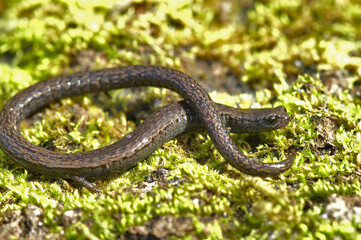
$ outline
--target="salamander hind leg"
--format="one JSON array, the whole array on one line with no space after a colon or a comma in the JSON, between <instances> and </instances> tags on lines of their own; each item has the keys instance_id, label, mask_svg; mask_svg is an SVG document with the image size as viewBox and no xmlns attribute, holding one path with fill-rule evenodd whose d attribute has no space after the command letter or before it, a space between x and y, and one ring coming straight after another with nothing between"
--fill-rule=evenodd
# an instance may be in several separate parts
<instances>
[{"instance_id":1,"label":"salamander hind leg","mask_svg":"<svg viewBox=\"0 0 361 240\"><path fill-rule=\"evenodd\" d=\"M101 190L93 184L88 181L83 177L79 176L72 176L71 179L75 181L77 183L86 188L91 192L96 193L101 193Z\"/></svg>"}]
</instances>

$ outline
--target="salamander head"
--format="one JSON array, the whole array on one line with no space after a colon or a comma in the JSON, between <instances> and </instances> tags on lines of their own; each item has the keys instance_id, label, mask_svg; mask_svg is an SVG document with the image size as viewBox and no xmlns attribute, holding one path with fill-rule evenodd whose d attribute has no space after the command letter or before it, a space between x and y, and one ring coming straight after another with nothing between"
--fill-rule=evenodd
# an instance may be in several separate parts
<instances>
[{"instance_id":1,"label":"salamander head","mask_svg":"<svg viewBox=\"0 0 361 240\"><path fill-rule=\"evenodd\" d=\"M237 109L229 118L228 127L230 127L232 132L237 133L251 133L268 131L272 131L281 128L285 127L290 121L290 117L287 113L285 108L282 106L274 108L249 109Z\"/></svg>"}]
</instances>

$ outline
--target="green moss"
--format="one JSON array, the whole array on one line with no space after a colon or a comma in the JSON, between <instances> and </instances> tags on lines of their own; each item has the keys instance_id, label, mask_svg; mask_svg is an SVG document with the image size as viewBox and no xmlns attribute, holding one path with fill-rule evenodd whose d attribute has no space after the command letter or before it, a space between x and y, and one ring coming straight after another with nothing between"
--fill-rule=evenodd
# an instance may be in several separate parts
<instances>
[{"instance_id":1,"label":"green moss","mask_svg":"<svg viewBox=\"0 0 361 240\"><path fill-rule=\"evenodd\" d=\"M120 1L22 0L0 5L0 107L17 92L36 82L61 74L111 67L116 65L155 64L176 68L187 73L203 84L215 101L242 108L284 106L293 119L287 127L270 133L232 135L239 147L247 156L260 158L266 162L274 162L296 153L295 165L288 171L276 178L258 178L244 175L227 164L206 134L186 134L167 143L128 172L94 182L104 191L101 195L91 194L85 189L75 188L66 181L28 172L10 161L4 153L0 152L0 225L8 225L9 215L21 209L20 234L17 238L29 236L26 208L33 203L43 210L40 227L44 231L43 238L86 239L125 239L134 236L153 236L171 239L270 239L314 239L360 239L361 224L357 214L361 192L359 172L361 162L360 107L361 48L359 23L361 14L361 5L352 1L241 1L159 1ZM106 94L80 96L54 103L22 124L22 131L25 137L35 144L60 151L69 152L89 150L113 143L135 128L136 124L160 106L180 98L166 89L148 88L140 91L116 90ZM339 218L332 214L332 203L336 197L346 202L346 208ZM79 214L66 220L71 210ZM160 168L168 169L166 174L158 173ZM0 237L6 231L0 226Z\"/></svg>"}]
</instances>

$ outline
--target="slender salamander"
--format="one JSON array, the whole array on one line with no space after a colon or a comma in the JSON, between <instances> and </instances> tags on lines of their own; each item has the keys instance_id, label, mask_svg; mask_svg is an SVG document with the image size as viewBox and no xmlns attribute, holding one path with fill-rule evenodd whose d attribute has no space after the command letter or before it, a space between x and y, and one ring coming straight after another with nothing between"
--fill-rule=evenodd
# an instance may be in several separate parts
<instances>
[{"instance_id":1,"label":"slender salamander","mask_svg":"<svg viewBox=\"0 0 361 240\"><path fill-rule=\"evenodd\" d=\"M280 162L272 163L263 163L259 161L250 159L239 151L229 134L229 128L235 132L254 132L269 131L286 126L290 119L283 107L263 109L236 109L214 103L202 87L189 76L177 70L159 66L127 66L62 76L53 78L36 84L18 93L5 104L0 114L0 148L15 162L27 169L41 174L64 178L73 179L93 191L99 191L87 178L104 176L116 171L124 171L134 166L166 142L178 135L186 131L203 129L207 131L217 149L221 154L233 167L247 174L261 176L272 176L280 174L290 168L293 163L294 155ZM151 86L171 89L183 97L184 101L168 105L155 112L132 132L116 143L95 150L70 154L50 151L31 143L22 136L19 130L19 126L23 119L35 112L36 110L62 98L91 92L106 91L119 88L137 87L139 86Z\"/></svg>"}]
</instances>

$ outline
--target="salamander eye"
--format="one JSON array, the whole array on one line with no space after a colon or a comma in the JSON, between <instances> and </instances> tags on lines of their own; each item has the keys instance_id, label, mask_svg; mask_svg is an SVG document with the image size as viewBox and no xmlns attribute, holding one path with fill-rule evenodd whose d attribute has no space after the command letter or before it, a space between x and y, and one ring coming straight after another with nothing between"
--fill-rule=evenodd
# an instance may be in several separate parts
<instances>
[{"instance_id":1,"label":"salamander eye","mask_svg":"<svg viewBox=\"0 0 361 240\"><path fill-rule=\"evenodd\" d=\"M265 119L269 122L270 125L276 125L274 124L278 123L279 119L278 115L272 114L270 115Z\"/></svg>"}]
</instances>

